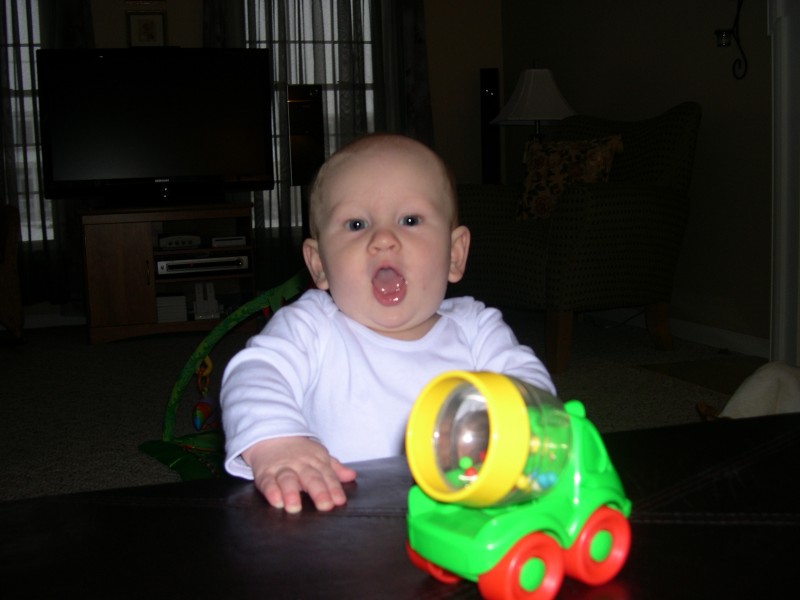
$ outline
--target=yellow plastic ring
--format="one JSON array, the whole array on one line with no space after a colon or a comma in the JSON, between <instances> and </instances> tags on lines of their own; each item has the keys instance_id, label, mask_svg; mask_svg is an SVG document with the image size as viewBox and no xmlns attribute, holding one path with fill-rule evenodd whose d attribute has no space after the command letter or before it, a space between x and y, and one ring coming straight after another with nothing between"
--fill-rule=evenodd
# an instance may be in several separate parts
<instances>
[{"instance_id":1,"label":"yellow plastic ring","mask_svg":"<svg viewBox=\"0 0 800 600\"><path fill-rule=\"evenodd\" d=\"M434 378L421 392L410 414L406 434L406 450L409 466L416 482L427 495L438 501L476 507L489 506L497 503L515 489L519 476L523 473L530 446L530 428L527 407L518 389L508 377L499 374L486 372L451 371ZM490 431L486 458L474 482L454 490L446 480L437 463L434 438L438 416L444 403L456 387L463 383L469 383L482 395L486 402Z\"/></svg>"}]
</instances>

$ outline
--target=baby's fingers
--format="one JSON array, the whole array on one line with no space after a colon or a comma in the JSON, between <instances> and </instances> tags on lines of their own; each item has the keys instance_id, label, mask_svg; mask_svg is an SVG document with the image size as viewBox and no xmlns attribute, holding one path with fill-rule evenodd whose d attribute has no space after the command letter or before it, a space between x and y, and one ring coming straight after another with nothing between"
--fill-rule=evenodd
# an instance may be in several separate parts
<instances>
[{"instance_id":1,"label":"baby's fingers","mask_svg":"<svg viewBox=\"0 0 800 600\"><path fill-rule=\"evenodd\" d=\"M260 487L262 493L270 505L276 508L283 509L290 513L295 513L300 512L302 507L301 496L302 484L299 476L293 469L285 468L279 471L272 476L266 477Z\"/></svg>"},{"instance_id":2,"label":"baby's fingers","mask_svg":"<svg viewBox=\"0 0 800 600\"><path fill-rule=\"evenodd\" d=\"M252 468L256 486L271 506L293 513L301 512L302 507L301 496L303 492L307 493L317 509L321 511L327 511L346 503L346 496L341 483L351 481L356 477L355 471L344 466L337 460L332 458L321 444L303 437L288 437L262 441L243 452L242 456Z\"/></svg>"},{"instance_id":3,"label":"baby's fingers","mask_svg":"<svg viewBox=\"0 0 800 600\"><path fill-rule=\"evenodd\" d=\"M339 482L350 482L355 480L357 475L356 471L343 465L338 459L331 457L331 467L337 477Z\"/></svg>"},{"instance_id":4,"label":"baby's fingers","mask_svg":"<svg viewBox=\"0 0 800 600\"><path fill-rule=\"evenodd\" d=\"M308 469L304 471L301 481L303 487L311 499L318 511L327 511L331 510L336 506L340 506L346 503L346 496L339 480L333 472L329 469L324 469L320 471L313 469Z\"/></svg>"}]
</instances>

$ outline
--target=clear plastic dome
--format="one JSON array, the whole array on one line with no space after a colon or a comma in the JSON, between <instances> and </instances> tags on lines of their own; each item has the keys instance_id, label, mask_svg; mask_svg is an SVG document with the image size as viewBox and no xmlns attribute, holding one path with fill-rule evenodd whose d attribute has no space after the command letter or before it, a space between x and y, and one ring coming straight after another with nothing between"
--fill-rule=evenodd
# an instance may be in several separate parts
<instances>
[{"instance_id":1,"label":"clear plastic dome","mask_svg":"<svg viewBox=\"0 0 800 600\"><path fill-rule=\"evenodd\" d=\"M434 435L435 458L441 477L453 492L465 488L481 477L481 472L490 454L506 452L504 441L494 439L497 435L491 420L505 418L503 397L486 399L470 382L463 382L454 387L442 404L436 419ZM502 503L516 502L543 494L557 482L570 450L570 422L561 402L545 391L514 379L513 382L525 404L530 435L524 445L514 444L527 450L523 469L503 483L509 488Z\"/></svg>"},{"instance_id":2,"label":"clear plastic dome","mask_svg":"<svg viewBox=\"0 0 800 600\"><path fill-rule=\"evenodd\" d=\"M490 431L489 417L484 397L470 383L464 383L457 386L443 404L437 418L434 436L437 462L442 475L452 489L459 489L475 480L488 452Z\"/></svg>"}]
</instances>

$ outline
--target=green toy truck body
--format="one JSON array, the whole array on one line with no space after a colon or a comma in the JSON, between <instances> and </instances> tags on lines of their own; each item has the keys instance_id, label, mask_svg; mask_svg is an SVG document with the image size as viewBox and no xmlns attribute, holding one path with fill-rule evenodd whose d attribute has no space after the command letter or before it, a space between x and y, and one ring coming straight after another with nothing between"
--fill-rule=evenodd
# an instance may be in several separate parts
<instances>
[{"instance_id":1,"label":"green toy truck body","mask_svg":"<svg viewBox=\"0 0 800 600\"><path fill-rule=\"evenodd\" d=\"M413 563L442 581L451 582L461 578L477 582L484 598L550 598L558 591L564 574L595 585L613 578L625 562L630 542L630 532L627 520L631 506L597 429L586 417L583 405L575 400L565 403L564 410L569 416L571 434L569 456L547 492L521 503L475 508L433 500L416 484L410 491L408 501L408 551Z\"/></svg>"}]
</instances>

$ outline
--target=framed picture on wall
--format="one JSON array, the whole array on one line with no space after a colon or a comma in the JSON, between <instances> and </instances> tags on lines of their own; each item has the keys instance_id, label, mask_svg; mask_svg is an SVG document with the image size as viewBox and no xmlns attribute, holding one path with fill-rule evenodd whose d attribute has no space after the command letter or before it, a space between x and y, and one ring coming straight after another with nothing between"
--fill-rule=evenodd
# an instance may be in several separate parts
<instances>
[{"instance_id":1,"label":"framed picture on wall","mask_svg":"<svg viewBox=\"0 0 800 600\"><path fill-rule=\"evenodd\" d=\"M128 38L129 46L133 47L148 46L165 46L167 43L166 28L166 14L163 10L153 12L127 12L128 30Z\"/></svg>"}]
</instances>

